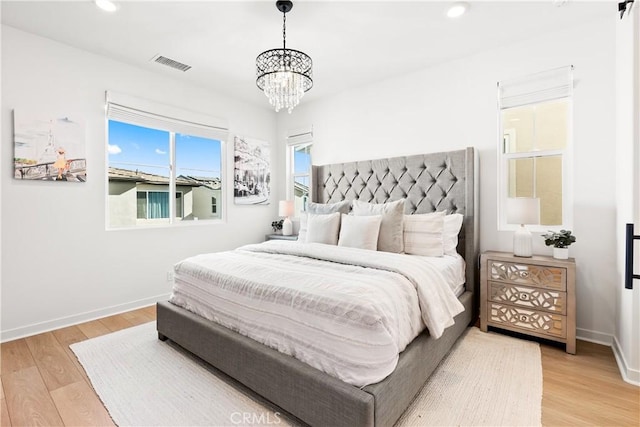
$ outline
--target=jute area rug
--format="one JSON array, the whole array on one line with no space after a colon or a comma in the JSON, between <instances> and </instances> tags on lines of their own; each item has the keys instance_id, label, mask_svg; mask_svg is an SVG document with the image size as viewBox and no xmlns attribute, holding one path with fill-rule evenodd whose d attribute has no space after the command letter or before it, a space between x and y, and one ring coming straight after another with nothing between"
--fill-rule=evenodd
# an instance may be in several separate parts
<instances>
[{"instance_id":1,"label":"jute area rug","mask_svg":"<svg viewBox=\"0 0 640 427\"><path fill-rule=\"evenodd\" d=\"M112 418L120 426L179 426L300 425L300 421L286 414L245 387L191 355L169 341L163 343L156 338L155 322L146 324L75 344L71 346ZM437 369L395 426L532 426L541 424L542 370L539 344L493 333L484 333L473 327L468 330Z\"/></svg>"}]
</instances>

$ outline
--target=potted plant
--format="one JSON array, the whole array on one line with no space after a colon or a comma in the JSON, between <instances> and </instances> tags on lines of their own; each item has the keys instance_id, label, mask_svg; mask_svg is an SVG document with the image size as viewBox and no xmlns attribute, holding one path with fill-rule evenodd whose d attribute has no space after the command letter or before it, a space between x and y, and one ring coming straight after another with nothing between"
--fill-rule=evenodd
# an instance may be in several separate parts
<instances>
[{"instance_id":1,"label":"potted plant","mask_svg":"<svg viewBox=\"0 0 640 427\"><path fill-rule=\"evenodd\" d=\"M281 220L277 221L273 221L271 224L271 228L272 227L274 233L278 233L283 227L283 221L285 220Z\"/></svg>"},{"instance_id":2,"label":"potted plant","mask_svg":"<svg viewBox=\"0 0 640 427\"><path fill-rule=\"evenodd\" d=\"M561 230L558 232L549 231L549 233L541 235L544 239L546 246L553 246L553 257L557 259L568 259L568 248L572 243L576 242L576 238L570 230Z\"/></svg>"}]
</instances>

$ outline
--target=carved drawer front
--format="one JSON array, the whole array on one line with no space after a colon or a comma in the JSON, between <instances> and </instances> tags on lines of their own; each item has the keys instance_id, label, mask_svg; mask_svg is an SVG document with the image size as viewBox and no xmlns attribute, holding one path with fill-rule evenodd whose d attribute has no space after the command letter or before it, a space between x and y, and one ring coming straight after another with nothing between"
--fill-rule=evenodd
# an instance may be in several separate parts
<instances>
[{"instance_id":1,"label":"carved drawer front","mask_svg":"<svg viewBox=\"0 0 640 427\"><path fill-rule=\"evenodd\" d=\"M528 265L503 261L489 260L489 280L524 285L554 289L562 291L566 291L566 268L551 267L534 265Z\"/></svg>"},{"instance_id":2,"label":"carved drawer front","mask_svg":"<svg viewBox=\"0 0 640 427\"><path fill-rule=\"evenodd\" d=\"M532 310L491 302L489 302L489 322L496 324L504 325L506 327L545 334L556 337L566 338L566 316L539 311Z\"/></svg>"},{"instance_id":3,"label":"carved drawer front","mask_svg":"<svg viewBox=\"0 0 640 427\"><path fill-rule=\"evenodd\" d=\"M566 293L558 291L509 284L496 282L489 282L490 289L489 292L489 300L500 303L504 303L519 306L530 309L546 311L562 314L566 314Z\"/></svg>"}]
</instances>

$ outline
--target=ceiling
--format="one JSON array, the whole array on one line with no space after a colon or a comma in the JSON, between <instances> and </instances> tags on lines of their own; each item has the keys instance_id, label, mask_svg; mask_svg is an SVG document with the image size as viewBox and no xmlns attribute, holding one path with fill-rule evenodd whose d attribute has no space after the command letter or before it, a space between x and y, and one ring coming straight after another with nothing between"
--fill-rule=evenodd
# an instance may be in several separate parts
<instances>
[{"instance_id":1,"label":"ceiling","mask_svg":"<svg viewBox=\"0 0 640 427\"><path fill-rule=\"evenodd\" d=\"M298 0L287 17L287 47L304 51L314 60L314 87L304 97L306 102L339 92L351 87L374 83L397 74L416 70L592 20L605 19L616 12L616 2L566 0L520 1L470 1L471 6L466 15L456 19L446 17L445 12L452 2L436 1L320 1ZM282 46L282 17L274 1L118 1L118 12L108 13L97 8L92 1L1 1L2 23L29 32L146 69L191 82L267 108L268 102L255 86L255 58L259 52ZM157 54L191 65L192 69L185 72L174 70L150 61Z\"/></svg>"}]
</instances>

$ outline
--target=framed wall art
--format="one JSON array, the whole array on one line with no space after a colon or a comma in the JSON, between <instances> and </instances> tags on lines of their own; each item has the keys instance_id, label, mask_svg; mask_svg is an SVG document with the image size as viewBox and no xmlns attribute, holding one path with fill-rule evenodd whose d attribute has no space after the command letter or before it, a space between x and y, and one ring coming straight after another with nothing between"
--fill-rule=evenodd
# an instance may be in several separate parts
<instances>
[{"instance_id":1,"label":"framed wall art","mask_svg":"<svg viewBox=\"0 0 640 427\"><path fill-rule=\"evenodd\" d=\"M269 143L261 140L247 138L239 136L234 136L234 200L236 204L252 205L253 204L269 204L270 200L270 150Z\"/></svg>"},{"instance_id":2,"label":"framed wall art","mask_svg":"<svg viewBox=\"0 0 640 427\"><path fill-rule=\"evenodd\" d=\"M84 120L76 116L58 116L51 114L39 114L14 109L14 178L21 180L32 180L80 182L86 182L86 141Z\"/></svg>"}]
</instances>

